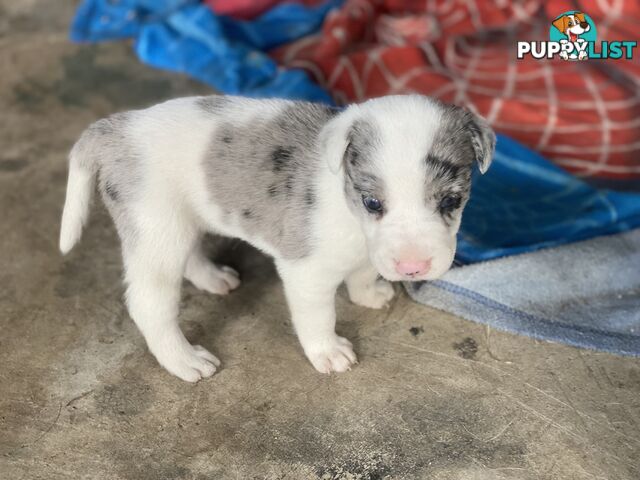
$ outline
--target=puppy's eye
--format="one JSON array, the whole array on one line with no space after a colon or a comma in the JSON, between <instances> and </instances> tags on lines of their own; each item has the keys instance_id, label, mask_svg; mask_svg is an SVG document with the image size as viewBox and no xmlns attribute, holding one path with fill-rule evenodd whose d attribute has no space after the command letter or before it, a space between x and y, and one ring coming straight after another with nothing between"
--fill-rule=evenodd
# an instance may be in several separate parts
<instances>
[{"instance_id":1,"label":"puppy's eye","mask_svg":"<svg viewBox=\"0 0 640 480\"><path fill-rule=\"evenodd\" d=\"M366 195L362 197L363 203L366 209L371 213L381 213L383 208L382 203L380 200L374 197Z\"/></svg>"},{"instance_id":2,"label":"puppy's eye","mask_svg":"<svg viewBox=\"0 0 640 480\"><path fill-rule=\"evenodd\" d=\"M461 201L461 197L454 195L448 195L443 197L439 204L439 208L442 213L449 213L456 209L460 207Z\"/></svg>"}]
</instances>

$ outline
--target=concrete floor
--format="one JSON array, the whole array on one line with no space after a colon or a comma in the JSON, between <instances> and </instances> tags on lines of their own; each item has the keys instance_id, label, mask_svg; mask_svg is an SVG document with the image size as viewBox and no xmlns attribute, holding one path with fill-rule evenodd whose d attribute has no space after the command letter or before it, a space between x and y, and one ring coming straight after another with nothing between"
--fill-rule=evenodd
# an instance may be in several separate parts
<instances>
[{"instance_id":1,"label":"concrete floor","mask_svg":"<svg viewBox=\"0 0 640 480\"><path fill-rule=\"evenodd\" d=\"M93 120L112 112L208 90L184 78L140 66L124 42L87 47L69 44L66 32L74 2L3 1L0 7L0 343L0 479L216 479L221 478L322 479L640 479L640 361L540 342L494 331L411 302L403 292L386 311L370 311L350 304L343 290L338 297L339 331L353 340L361 363L348 374L321 376L306 362L291 329L282 290L271 262L247 246L229 240L215 244L216 256L239 268L245 283L227 298L213 297L185 285L182 320L189 338L211 349L223 362L223 368L212 378L192 386L173 378L155 363L123 307L119 245L112 225L102 206L96 206L82 242L66 259L57 252L57 238L66 177L66 153L81 131Z\"/></svg>"}]
</instances>

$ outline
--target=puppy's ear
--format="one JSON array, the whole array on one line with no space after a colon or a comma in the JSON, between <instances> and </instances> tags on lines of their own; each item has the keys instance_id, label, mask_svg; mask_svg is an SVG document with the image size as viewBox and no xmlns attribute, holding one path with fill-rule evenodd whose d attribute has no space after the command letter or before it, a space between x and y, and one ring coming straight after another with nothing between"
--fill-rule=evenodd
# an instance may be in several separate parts
<instances>
[{"instance_id":1,"label":"puppy's ear","mask_svg":"<svg viewBox=\"0 0 640 480\"><path fill-rule=\"evenodd\" d=\"M476 161L480 171L483 175L487 171L492 161L495 149L496 137L494 131L485 119L465 109L462 109L465 120L465 127L468 131L471 137L472 145Z\"/></svg>"},{"instance_id":2,"label":"puppy's ear","mask_svg":"<svg viewBox=\"0 0 640 480\"><path fill-rule=\"evenodd\" d=\"M586 21L584 13L580 13L576 12L575 14L574 12L575 17L578 18L578 19L581 23Z\"/></svg>"},{"instance_id":3,"label":"puppy's ear","mask_svg":"<svg viewBox=\"0 0 640 480\"><path fill-rule=\"evenodd\" d=\"M339 114L327 123L320 132L319 137L319 141L320 153L324 158L330 170L333 174L337 174L340 170L344 161L344 157L349 141L348 137L350 128L352 124L350 116L346 111Z\"/></svg>"},{"instance_id":4,"label":"puppy's ear","mask_svg":"<svg viewBox=\"0 0 640 480\"><path fill-rule=\"evenodd\" d=\"M566 15L563 15L563 16L559 18L552 22L552 25L556 27L560 32L564 34L566 32L568 19Z\"/></svg>"}]
</instances>

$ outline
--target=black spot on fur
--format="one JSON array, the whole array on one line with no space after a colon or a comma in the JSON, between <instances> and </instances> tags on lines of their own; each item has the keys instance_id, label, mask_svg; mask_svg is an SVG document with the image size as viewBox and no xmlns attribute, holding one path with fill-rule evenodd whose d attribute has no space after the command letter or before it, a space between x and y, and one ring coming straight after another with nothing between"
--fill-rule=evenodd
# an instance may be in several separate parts
<instances>
[{"instance_id":1,"label":"black spot on fur","mask_svg":"<svg viewBox=\"0 0 640 480\"><path fill-rule=\"evenodd\" d=\"M222 142L226 144L228 144L232 143L233 139L234 138L230 135L224 135L222 138Z\"/></svg>"},{"instance_id":2,"label":"black spot on fur","mask_svg":"<svg viewBox=\"0 0 640 480\"><path fill-rule=\"evenodd\" d=\"M308 188L305 194L305 204L310 207L312 207L315 203L315 195L312 189Z\"/></svg>"},{"instance_id":3,"label":"black spot on fur","mask_svg":"<svg viewBox=\"0 0 640 480\"><path fill-rule=\"evenodd\" d=\"M250 209L244 209L242 212L243 217L248 218L253 218L254 216L254 214L252 210Z\"/></svg>"},{"instance_id":4,"label":"black spot on fur","mask_svg":"<svg viewBox=\"0 0 640 480\"><path fill-rule=\"evenodd\" d=\"M288 195L292 192L293 188L294 179L293 175L288 175L285 181L284 185Z\"/></svg>"},{"instance_id":5,"label":"black spot on fur","mask_svg":"<svg viewBox=\"0 0 640 480\"><path fill-rule=\"evenodd\" d=\"M274 197L278 195L278 190L277 185L273 184L271 184L268 188L268 190L267 190L270 197Z\"/></svg>"},{"instance_id":6,"label":"black spot on fur","mask_svg":"<svg viewBox=\"0 0 640 480\"><path fill-rule=\"evenodd\" d=\"M271 157L273 164L273 171L278 172L285 168L290 161L292 157L292 149L289 147L285 147L279 146L272 152Z\"/></svg>"},{"instance_id":7,"label":"black spot on fur","mask_svg":"<svg viewBox=\"0 0 640 480\"><path fill-rule=\"evenodd\" d=\"M106 182L105 187L105 191L106 193L112 201L117 202L119 199L119 193L115 186L111 183L110 182Z\"/></svg>"}]
</instances>

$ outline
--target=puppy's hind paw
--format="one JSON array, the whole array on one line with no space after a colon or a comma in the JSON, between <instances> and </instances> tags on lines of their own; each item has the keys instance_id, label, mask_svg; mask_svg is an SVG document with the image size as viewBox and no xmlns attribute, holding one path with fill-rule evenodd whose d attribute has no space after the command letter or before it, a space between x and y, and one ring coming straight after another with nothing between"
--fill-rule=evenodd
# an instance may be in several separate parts
<instances>
[{"instance_id":1,"label":"puppy's hind paw","mask_svg":"<svg viewBox=\"0 0 640 480\"><path fill-rule=\"evenodd\" d=\"M240 285L240 281L238 272L232 268L227 266L218 266L208 261L204 262L190 262L187 266L185 276L196 288L213 294L224 295L235 289Z\"/></svg>"},{"instance_id":2,"label":"puppy's hind paw","mask_svg":"<svg viewBox=\"0 0 640 480\"><path fill-rule=\"evenodd\" d=\"M336 335L332 338L319 341L305 347L305 352L308 358L316 370L322 373L328 374L332 372L344 372L351 369L352 365L358 362L351 343L345 338Z\"/></svg>"},{"instance_id":3,"label":"puppy's hind paw","mask_svg":"<svg viewBox=\"0 0 640 480\"><path fill-rule=\"evenodd\" d=\"M385 307L393 297L395 293L393 286L386 280L379 279L374 282L369 284L350 288L349 293L350 298L353 303L369 308L378 309Z\"/></svg>"}]
</instances>

